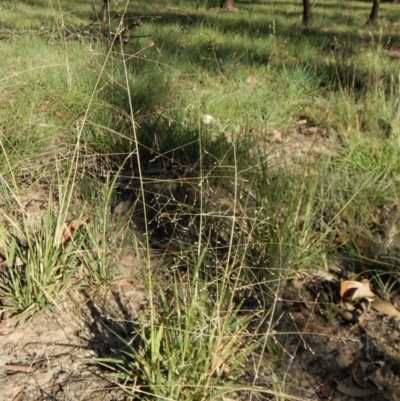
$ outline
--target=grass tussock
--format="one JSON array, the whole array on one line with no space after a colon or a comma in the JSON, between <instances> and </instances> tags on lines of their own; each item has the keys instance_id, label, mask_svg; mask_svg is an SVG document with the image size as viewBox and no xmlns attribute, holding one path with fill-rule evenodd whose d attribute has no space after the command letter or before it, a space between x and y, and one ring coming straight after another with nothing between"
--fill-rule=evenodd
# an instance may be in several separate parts
<instances>
[{"instance_id":1,"label":"grass tussock","mask_svg":"<svg viewBox=\"0 0 400 401\"><path fill-rule=\"evenodd\" d=\"M290 333L278 341L275 329L280 293L295 272L327 269L333 261L345 260L353 278L367 277L393 296L399 290L398 203L400 168L398 149L400 126L399 87L396 59L392 57L400 39L393 33L394 22L390 4L382 4L380 26L374 29L362 25L370 5L362 2L326 2L315 7L314 24L306 29L301 26L299 6L282 2L258 3L238 2L239 12L219 12L206 2L111 2L108 9L72 1L65 4L37 0L28 5L1 5L0 90L0 317L13 314L26 321L47 310L61 308L74 290L91 297L122 277L115 257L122 249L133 248L140 256L141 275L149 294L149 307L136 316L135 330L120 339L123 346L113 357L98 355L96 362L106 365L108 377L136 399L206 400L253 393L283 400L287 391L285 376L273 370L271 361L285 357L291 341ZM271 378L267 385L257 384L258 373L268 371Z\"/></svg>"}]
</instances>

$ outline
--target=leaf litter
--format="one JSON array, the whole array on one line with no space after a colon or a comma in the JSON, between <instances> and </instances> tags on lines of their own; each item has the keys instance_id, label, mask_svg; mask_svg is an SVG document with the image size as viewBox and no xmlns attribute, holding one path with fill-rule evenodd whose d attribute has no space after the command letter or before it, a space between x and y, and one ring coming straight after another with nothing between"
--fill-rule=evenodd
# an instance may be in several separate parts
<instances>
[{"instance_id":1,"label":"leaf litter","mask_svg":"<svg viewBox=\"0 0 400 401\"><path fill-rule=\"evenodd\" d=\"M271 364L272 369L278 371L289 364L290 368L286 375L286 382L289 388L288 394L309 399L319 398L342 401L347 401L355 399L381 401L400 401L400 367L398 362L400 338L399 312L400 296L394 297L391 302L379 297L366 279L361 281L345 280L322 274L296 273L282 291L281 300L277 305L276 315L281 316L274 329L277 333L298 333L286 337L286 342L280 342L284 352L289 356Z\"/></svg>"}]
</instances>

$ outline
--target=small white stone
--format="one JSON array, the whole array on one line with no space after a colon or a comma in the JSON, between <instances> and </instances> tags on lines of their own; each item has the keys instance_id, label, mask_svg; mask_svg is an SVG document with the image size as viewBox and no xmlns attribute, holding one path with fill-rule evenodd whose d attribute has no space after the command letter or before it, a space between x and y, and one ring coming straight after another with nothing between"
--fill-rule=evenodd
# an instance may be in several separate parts
<instances>
[{"instance_id":1,"label":"small white stone","mask_svg":"<svg viewBox=\"0 0 400 401\"><path fill-rule=\"evenodd\" d=\"M218 122L217 121L213 116L207 114L203 114L202 117L202 122L207 125L214 123Z\"/></svg>"}]
</instances>

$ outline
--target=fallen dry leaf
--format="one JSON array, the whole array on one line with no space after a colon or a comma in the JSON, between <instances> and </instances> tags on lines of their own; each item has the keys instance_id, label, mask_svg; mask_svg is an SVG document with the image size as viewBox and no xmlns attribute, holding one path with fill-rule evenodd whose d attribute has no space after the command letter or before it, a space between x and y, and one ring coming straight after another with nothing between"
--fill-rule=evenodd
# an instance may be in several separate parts
<instances>
[{"instance_id":1,"label":"fallen dry leaf","mask_svg":"<svg viewBox=\"0 0 400 401\"><path fill-rule=\"evenodd\" d=\"M351 239L350 235L344 233L339 235L335 238L335 242L339 248L343 246L351 240Z\"/></svg>"},{"instance_id":2,"label":"fallen dry leaf","mask_svg":"<svg viewBox=\"0 0 400 401\"><path fill-rule=\"evenodd\" d=\"M294 126L298 126L307 124L308 122L308 120L306 119L302 119L304 120L300 120L295 123Z\"/></svg>"},{"instance_id":3,"label":"fallen dry leaf","mask_svg":"<svg viewBox=\"0 0 400 401\"><path fill-rule=\"evenodd\" d=\"M4 365L0 365L0 368L11 371L28 373L32 373L36 371L36 368L32 366L14 365L10 364L6 364Z\"/></svg>"},{"instance_id":4,"label":"fallen dry leaf","mask_svg":"<svg viewBox=\"0 0 400 401\"><path fill-rule=\"evenodd\" d=\"M341 282L340 291L340 295L343 299L350 300L354 300L362 298L376 298L376 295L372 292L370 288L370 284L368 280L363 280L362 282L352 281L345 281Z\"/></svg>"},{"instance_id":5,"label":"fallen dry leaf","mask_svg":"<svg viewBox=\"0 0 400 401\"><path fill-rule=\"evenodd\" d=\"M22 390L20 390L13 399L12 401L20 401L22 398L24 394L24 391Z\"/></svg>"},{"instance_id":6,"label":"fallen dry leaf","mask_svg":"<svg viewBox=\"0 0 400 401\"><path fill-rule=\"evenodd\" d=\"M330 373L325 377L323 382L320 388L320 392L323 397L329 398L332 391L334 382L335 382L335 378L340 375L342 370L340 369L334 371Z\"/></svg>"},{"instance_id":7,"label":"fallen dry leaf","mask_svg":"<svg viewBox=\"0 0 400 401\"><path fill-rule=\"evenodd\" d=\"M363 397L378 393L378 391L368 389L364 388L363 383L359 381L356 374L360 371L360 364L363 358L362 355L360 355L348 366L344 368L333 371L327 375L325 377L321 385L320 390L321 395L325 397L330 399L330 395L334 387L343 394L348 395L354 397ZM353 380L359 387L353 385L350 387L345 386L344 384L337 379L337 377L345 373L350 375ZM333 384L336 383L336 386Z\"/></svg>"},{"instance_id":8,"label":"fallen dry leaf","mask_svg":"<svg viewBox=\"0 0 400 401\"><path fill-rule=\"evenodd\" d=\"M274 130L273 131L274 137L276 141L281 142L282 140L282 133L278 131Z\"/></svg>"},{"instance_id":9,"label":"fallen dry leaf","mask_svg":"<svg viewBox=\"0 0 400 401\"><path fill-rule=\"evenodd\" d=\"M66 224L60 228L61 233L59 237L60 239L59 244L63 244L69 240L70 240L74 232L82 227L86 225L89 219L88 215L81 218L83 219L78 219L71 221L68 225Z\"/></svg>"},{"instance_id":10,"label":"fallen dry leaf","mask_svg":"<svg viewBox=\"0 0 400 401\"><path fill-rule=\"evenodd\" d=\"M390 302L383 299L377 298L371 304L371 308L385 315L391 316L395 316L400 317L400 311L392 304Z\"/></svg>"},{"instance_id":11,"label":"fallen dry leaf","mask_svg":"<svg viewBox=\"0 0 400 401\"><path fill-rule=\"evenodd\" d=\"M343 310L339 309L338 312L343 319L347 321L353 321L355 318L353 314L348 310L347 309Z\"/></svg>"},{"instance_id":12,"label":"fallen dry leaf","mask_svg":"<svg viewBox=\"0 0 400 401\"><path fill-rule=\"evenodd\" d=\"M56 111L55 113L57 117L58 117L63 120L66 118L63 113Z\"/></svg>"},{"instance_id":13,"label":"fallen dry leaf","mask_svg":"<svg viewBox=\"0 0 400 401\"><path fill-rule=\"evenodd\" d=\"M376 394L378 392L358 387L348 387L339 382L335 379L335 381L337 385L336 389L343 394L348 395L354 397L364 397L368 396L372 394Z\"/></svg>"},{"instance_id":14,"label":"fallen dry leaf","mask_svg":"<svg viewBox=\"0 0 400 401\"><path fill-rule=\"evenodd\" d=\"M360 355L349 367L351 371L352 378L355 384L356 384L362 388L364 388L365 387L364 383L360 380L357 374L358 373L360 372L360 365L362 361L363 357Z\"/></svg>"},{"instance_id":15,"label":"fallen dry leaf","mask_svg":"<svg viewBox=\"0 0 400 401\"><path fill-rule=\"evenodd\" d=\"M224 362L223 358L217 355L215 355L212 362L212 370L218 374L222 373L229 374L230 370L229 366Z\"/></svg>"}]
</instances>

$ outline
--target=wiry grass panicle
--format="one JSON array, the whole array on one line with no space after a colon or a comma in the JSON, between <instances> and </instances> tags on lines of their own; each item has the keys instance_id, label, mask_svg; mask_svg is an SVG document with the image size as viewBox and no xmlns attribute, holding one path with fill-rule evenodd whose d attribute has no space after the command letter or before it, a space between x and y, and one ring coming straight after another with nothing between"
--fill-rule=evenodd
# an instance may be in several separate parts
<instances>
[{"instance_id":1,"label":"wiry grass panicle","mask_svg":"<svg viewBox=\"0 0 400 401\"><path fill-rule=\"evenodd\" d=\"M350 275L368 276L389 298L398 292L399 262L398 202L400 169L399 150L400 116L397 36L391 34L398 23L388 4L382 4L380 28L363 27L370 5L363 2L338 2L329 0L315 6L313 26L302 27L300 2L236 2L240 11L220 12L205 1L158 2L154 0L143 2L61 2L38 0L29 4L1 4L0 58L0 317L12 312L25 320L50 309L61 309L74 289L91 301L94 293L110 290L116 298L115 281L131 284L133 272L119 271L118 258L124 249L134 249L150 301L124 337L108 329L123 344L112 355L98 355L97 361L108 367L111 378L135 399L192 400L223 400L227 393L246 390L249 396L261 391L278 400L286 397L288 381L268 366L270 361L288 356L294 333L280 334L275 331L285 311L279 310L282 292L295 272L326 269L332 260L341 259L351 266ZM270 388L257 385L261 370L268 371ZM332 320L337 314L336 308L331 309Z\"/></svg>"}]
</instances>

